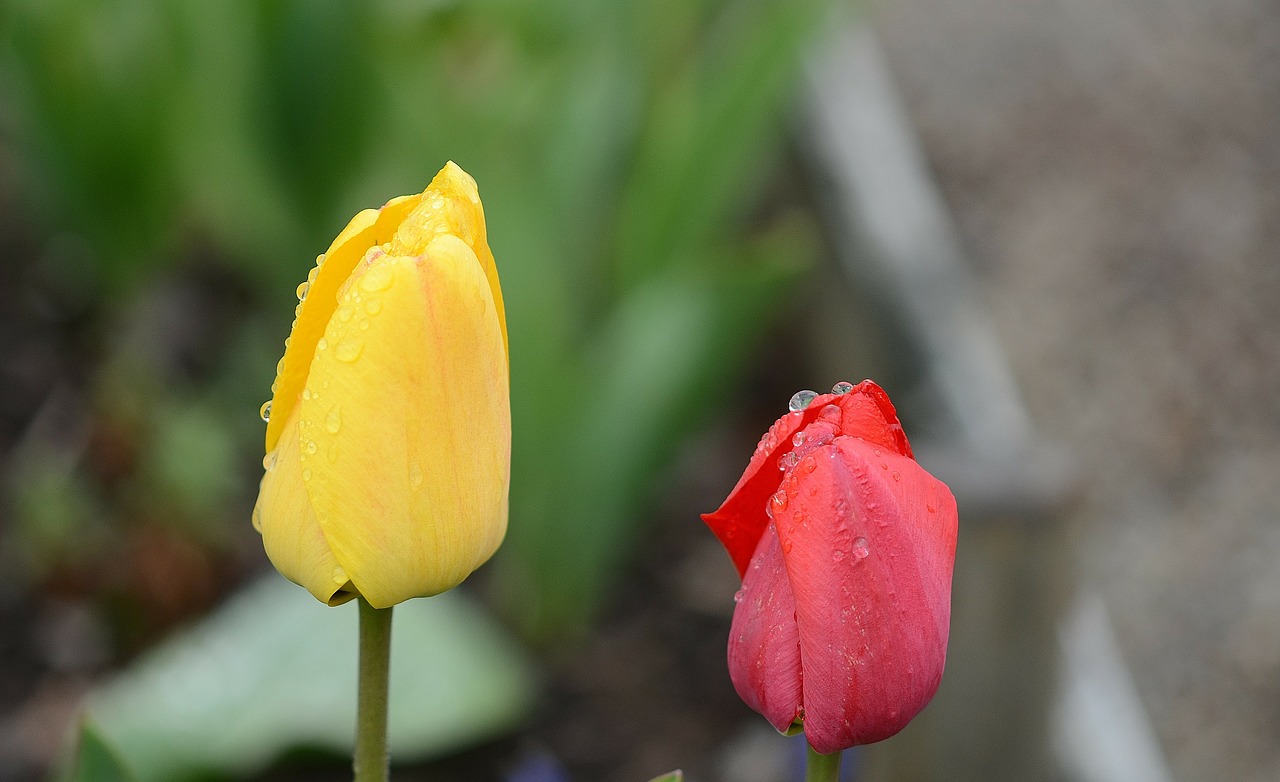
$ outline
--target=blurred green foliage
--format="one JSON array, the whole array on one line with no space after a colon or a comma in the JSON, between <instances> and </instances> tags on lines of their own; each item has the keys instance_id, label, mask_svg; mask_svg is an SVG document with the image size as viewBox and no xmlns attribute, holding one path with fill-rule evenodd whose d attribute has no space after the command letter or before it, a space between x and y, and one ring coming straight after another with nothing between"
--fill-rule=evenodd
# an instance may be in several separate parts
<instances>
[{"instance_id":1,"label":"blurred green foliage","mask_svg":"<svg viewBox=\"0 0 1280 782\"><path fill-rule=\"evenodd\" d=\"M479 181L507 301L511 344L514 438L510 536L494 568L508 610L532 637L554 639L583 626L640 533L656 477L688 432L715 410L717 391L735 378L758 331L814 252L813 230L802 217L752 218L778 165L782 125L800 53L822 15L826 0L546 0L539 2L413 0L331 3L296 0L12 0L0 10L0 94L19 187L41 234L82 236L96 262L93 292L109 324L128 323L162 278L214 264L233 276L250 296L201 372L177 381L154 356L122 373L110 354L95 392L98 412L136 408L120 378L145 386L138 495L206 525L235 523L236 486L258 433L249 426L270 381L277 343L287 334L294 286L351 214L395 195L420 190L446 159L454 159ZM41 525L67 526L66 516L101 501L90 492L48 507ZM65 463L32 489L46 494L67 477ZM108 339L108 354L131 349Z\"/></svg>"}]
</instances>

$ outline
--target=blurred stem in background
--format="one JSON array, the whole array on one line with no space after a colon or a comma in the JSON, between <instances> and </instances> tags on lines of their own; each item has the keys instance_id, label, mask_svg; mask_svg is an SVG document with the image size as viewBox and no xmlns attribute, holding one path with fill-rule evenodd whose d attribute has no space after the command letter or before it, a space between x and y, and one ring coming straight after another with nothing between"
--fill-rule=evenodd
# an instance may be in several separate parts
<instances>
[{"instance_id":1,"label":"blurred stem in background","mask_svg":"<svg viewBox=\"0 0 1280 782\"><path fill-rule=\"evenodd\" d=\"M816 251L815 232L805 216L782 214L748 220L776 168L782 119L801 50L822 17L826 0L474 3L389 0L359 4L256 2L13 0L1 13L0 67L5 143L15 149L15 181L37 236L79 236L92 263L82 280L109 335L142 332L142 340L109 339L92 390L97 427L114 425L121 397L145 399L147 414L122 428L136 453L161 454L166 464L106 479L86 455L72 460L89 495L63 509L74 516L82 506L123 524L136 515L168 519L172 503L193 505L214 540L236 524L248 528L248 490L211 493L177 468L195 452L210 486L235 485L256 448L253 418L270 382L272 345L286 334L293 289L345 215L376 203L374 194L417 190L446 159L455 158L481 182L508 301L511 341L514 435L510 538L492 571L499 597L530 638L547 641L578 636L638 537L657 477L719 389L739 375L753 340ZM220 281L227 327L176 346L156 308L212 271ZM207 314L200 301L178 311L189 321ZM194 351L199 372L167 355ZM67 543L77 540L74 520L60 519ZM69 468L55 458L55 480ZM160 480L178 492L150 490Z\"/></svg>"}]
</instances>

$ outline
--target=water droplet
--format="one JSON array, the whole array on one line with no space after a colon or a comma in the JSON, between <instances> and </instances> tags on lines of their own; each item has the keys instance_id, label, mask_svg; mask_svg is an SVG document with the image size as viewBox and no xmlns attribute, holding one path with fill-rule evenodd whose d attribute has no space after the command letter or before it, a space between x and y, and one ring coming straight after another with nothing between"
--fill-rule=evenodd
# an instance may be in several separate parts
<instances>
[{"instance_id":1,"label":"water droplet","mask_svg":"<svg viewBox=\"0 0 1280 782\"><path fill-rule=\"evenodd\" d=\"M318 267L314 267L309 271L307 281L309 285L314 283L316 277L318 272Z\"/></svg>"},{"instance_id":2,"label":"water droplet","mask_svg":"<svg viewBox=\"0 0 1280 782\"><path fill-rule=\"evenodd\" d=\"M335 405L327 414L325 422L325 427L328 432L332 434L338 433L341 427L341 415L339 406Z\"/></svg>"},{"instance_id":3,"label":"water droplet","mask_svg":"<svg viewBox=\"0 0 1280 782\"><path fill-rule=\"evenodd\" d=\"M273 450L265 455L262 462L264 470L269 471L273 470L275 468L277 461L277 451Z\"/></svg>"},{"instance_id":4,"label":"water droplet","mask_svg":"<svg viewBox=\"0 0 1280 782\"><path fill-rule=\"evenodd\" d=\"M798 447L802 446L806 439L806 434L803 430L795 433L792 439L793 446Z\"/></svg>"},{"instance_id":5,"label":"water droplet","mask_svg":"<svg viewBox=\"0 0 1280 782\"><path fill-rule=\"evenodd\" d=\"M784 471L795 466L798 461L798 456L793 452L788 452L778 459L778 469Z\"/></svg>"},{"instance_id":6,"label":"water droplet","mask_svg":"<svg viewBox=\"0 0 1280 782\"><path fill-rule=\"evenodd\" d=\"M411 488L416 489L421 486L423 479L422 467L415 461L410 461L408 479Z\"/></svg>"},{"instance_id":7,"label":"water droplet","mask_svg":"<svg viewBox=\"0 0 1280 782\"><path fill-rule=\"evenodd\" d=\"M369 327L369 322L366 320L359 322L359 330L367 330Z\"/></svg>"},{"instance_id":8,"label":"water droplet","mask_svg":"<svg viewBox=\"0 0 1280 782\"><path fill-rule=\"evenodd\" d=\"M845 556L844 552L839 549L835 549L832 553L832 558L834 562L839 562L843 560Z\"/></svg>"},{"instance_id":9,"label":"water droplet","mask_svg":"<svg viewBox=\"0 0 1280 782\"><path fill-rule=\"evenodd\" d=\"M277 382L273 381L270 390L273 395L274 396L277 392Z\"/></svg>"},{"instance_id":10,"label":"water droplet","mask_svg":"<svg viewBox=\"0 0 1280 782\"><path fill-rule=\"evenodd\" d=\"M926 505L927 512L932 513L936 513L936 509L934 506L930 505Z\"/></svg>"},{"instance_id":11,"label":"water droplet","mask_svg":"<svg viewBox=\"0 0 1280 782\"><path fill-rule=\"evenodd\" d=\"M736 603L740 603L745 598L746 590L744 589L740 589L733 595L733 601Z\"/></svg>"},{"instance_id":12,"label":"water droplet","mask_svg":"<svg viewBox=\"0 0 1280 782\"><path fill-rule=\"evenodd\" d=\"M328 346L328 342L326 338L321 338L317 344L317 349L320 351L326 350Z\"/></svg>"},{"instance_id":13,"label":"water droplet","mask_svg":"<svg viewBox=\"0 0 1280 782\"><path fill-rule=\"evenodd\" d=\"M394 277L392 269L386 264L372 266L360 277L358 287L362 290L370 293L385 290L391 287Z\"/></svg>"},{"instance_id":14,"label":"water droplet","mask_svg":"<svg viewBox=\"0 0 1280 782\"><path fill-rule=\"evenodd\" d=\"M304 388L301 396L303 400L311 400L314 395L312 391L308 388Z\"/></svg>"},{"instance_id":15,"label":"water droplet","mask_svg":"<svg viewBox=\"0 0 1280 782\"><path fill-rule=\"evenodd\" d=\"M802 390L795 393L789 401L788 406L789 410L793 412L803 410L809 406L818 395L816 392L809 390Z\"/></svg>"},{"instance_id":16,"label":"water droplet","mask_svg":"<svg viewBox=\"0 0 1280 782\"><path fill-rule=\"evenodd\" d=\"M766 505L765 509L766 515L769 519L773 519L774 516L771 502L766 501Z\"/></svg>"},{"instance_id":17,"label":"water droplet","mask_svg":"<svg viewBox=\"0 0 1280 782\"><path fill-rule=\"evenodd\" d=\"M853 541L852 550L852 554L857 560L861 560L865 558L869 555L869 544L865 537L858 537Z\"/></svg>"},{"instance_id":18,"label":"water droplet","mask_svg":"<svg viewBox=\"0 0 1280 782\"><path fill-rule=\"evenodd\" d=\"M317 443L313 440L308 440L305 445L304 450L306 454L315 454L317 450Z\"/></svg>"},{"instance_id":19,"label":"water droplet","mask_svg":"<svg viewBox=\"0 0 1280 782\"><path fill-rule=\"evenodd\" d=\"M851 391L854 386L850 383L842 381L835 384L832 388L831 393L839 395L845 394Z\"/></svg>"},{"instance_id":20,"label":"water droplet","mask_svg":"<svg viewBox=\"0 0 1280 782\"><path fill-rule=\"evenodd\" d=\"M771 504L776 507L777 510L781 510L786 508L788 502L788 498L786 492L780 490L772 495Z\"/></svg>"},{"instance_id":21,"label":"water droplet","mask_svg":"<svg viewBox=\"0 0 1280 782\"><path fill-rule=\"evenodd\" d=\"M807 456L801 464L801 468L804 473L812 473L816 468L816 459L812 456Z\"/></svg>"},{"instance_id":22,"label":"water droplet","mask_svg":"<svg viewBox=\"0 0 1280 782\"><path fill-rule=\"evenodd\" d=\"M833 404L824 406L820 414L820 419L833 424L839 424L841 417L841 408L836 405Z\"/></svg>"},{"instance_id":23,"label":"water droplet","mask_svg":"<svg viewBox=\"0 0 1280 782\"><path fill-rule=\"evenodd\" d=\"M300 283L296 289L296 295L300 302L306 298L310 285L309 283L304 281L305 282Z\"/></svg>"},{"instance_id":24,"label":"water droplet","mask_svg":"<svg viewBox=\"0 0 1280 782\"><path fill-rule=\"evenodd\" d=\"M269 422L272 408L272 402L269 400L262 404L259 411L261 419L265 422Z\"/></svg>"},{"instance_id":25,"label":"water droplet","mask_svg":"<svg viewBox=\"0 0 1280 782\"><path fill-rule=\"evenodd\" d=\"M901 476L899 472L895 470L891 473L893 478L896 482L901 480Z\"/></svg>"},{"instance_id":26,"label":"water droplet","mask_svg":"<svg viewBox=\"0 0 1280 782\"><path fill-rule=\"evenodd\" d=\"M291 341L291 337L286 337L283 344L287 349L289 346Z\"/></svg>"},{"instance_id":27,"label":"water droplet","mask_svg":"<svg viewBox=\"0 0 1280 782\"><path fill-rule=\"evenodd\" d=\"M341 342L335 350L335 354L338 359L345 362L354 362L360 355L362 351L364 343L362 339L354 338L348 338Z\"/></svg>"},{"instance_id":28,"label":"water droplet","mask_svg":"<svg viewBox=\"0 0 1280 782\"><path fill-rule=\"evenodd\" d=\"M789 540L782 543L782 550L784 554L790 553L793 547L793 543Z\"/></svg>"},{"instance_id":29,"label":"water droplet","mask_svg":"<svg viewBox=\"0 0 1280 782\"><path fill-rule=\"evenodd\" d=\"M344 303L337 309L336 314L339 321L344 323L349 321L353 315L353 307L348 303Z\"/></svg>"},{"instance_id":30,"label":"water droplet","mask_svg":"<svg viewBox=\"0 0 1280 782\"><path fill-rule=\"evenodd\" d=\"M304 481L309 481L312 477L312 470L309 468L304 468L302 471L302 476Z\"/></svg>"},{"instance_id":31,"label":"water droplet","mask_svg":"<svg viewBox=\"0 0 1280 782\"><path fill-rule=\"evenodd\" d=\"M315 263L317 267L322 266L326 258L325 253L320 253L322 254L317 255Z\"/></svg>"},{"instance_id":32,"label":"water droplet","mask_svg":"<svg viewBox=\"0 0 1280 782\"><path fill-rule=\"evenodd\" d=\"M377 299L371 299L365 303L365 309L368 314L375 315L379 313L383 307L381 300Z\"/></svg>"},{"instance_id":33,"label":"water droplet","mask_svg":"<svg viewBox=\"0 0 1280 782\"><path fill-rule=\"evenodd\" d=\"M887 470L888 470L888 467L887 463L882 462L880 465L882 469Z\"/></svg>"},{"instance_id":34,"label":"water droplet","mask_svg":"<svg viewBox=\"0 0 1280 782\"><path fill-rule=\"evenodd\" d=\"M332 577L334 582L338 584L345 584L349 579L348 575L341 566L335 566Z\"/></svg>"},{"instance_id":35,"label":"water droplet","mask_svg":"<svg viewBox=\"0 0 1280 782\"><path fill-rule=\"evenodd\" d=\"M278 375L282 374L284 368L285 362L284 356L277 362L276 373Z\"/></svg>"}]
</instances>

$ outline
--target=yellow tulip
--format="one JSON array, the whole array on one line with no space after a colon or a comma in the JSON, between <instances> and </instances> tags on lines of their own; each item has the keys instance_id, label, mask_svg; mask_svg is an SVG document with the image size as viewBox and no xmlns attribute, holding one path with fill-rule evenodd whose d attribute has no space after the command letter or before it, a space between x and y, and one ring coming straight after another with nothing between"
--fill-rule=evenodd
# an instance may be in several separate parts
<instances>
[{"instance_id":1,"label":"yellow tulip","mask_svg":"<svg viewBox=\"0 0 1280 782\"><path fill-rule=\"evenodd\" d=\"M450 161L421 194L401 197L356 215L322 256L298 291L300 302L263 418L267 418L265 471L253 517L274 567L323 602L334 606L359 595L380 609L413 597L434 595L456 586L495 552L506 531L510 454L509 378L505 316L496 268L487 242L484 215L474 179Z\"/></svg>"}]
</instances>

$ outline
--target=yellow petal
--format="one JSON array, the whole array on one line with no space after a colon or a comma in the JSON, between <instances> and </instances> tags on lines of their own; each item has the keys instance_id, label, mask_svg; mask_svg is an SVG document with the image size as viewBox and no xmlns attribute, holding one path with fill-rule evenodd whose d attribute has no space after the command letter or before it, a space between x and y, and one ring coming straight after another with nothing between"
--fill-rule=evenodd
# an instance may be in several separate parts
<instances>
[{"instance_id":1,"label":"yellow petal","mask_svg":"<svg viewBox=\"0 0 1280 782\"><path fill-rule=\"evenodd\" d=\"M386 607L412 597L436 594L456 585L493 554L506 531L510 448L510 422L507 361L501 326L489 281L473 250L460 238L443 233L414 258L373 253L342 295L338 316L331 319L314 358L301 403L300 437L303 469L313 470L305 486L329 547L360 593L375 607Z\"/></svg>"},{"instance_id":2,"label":"yellow petal","mask_svg":"<svg viewBox=\"0 0 1280 782\"><path fill-rule=\"evenodd\" d=\"M367 209L357 214L317 261L317 266L300 303L275 383L271 409L272 413L266 429L266 448L268 452L275 448L304 384L317 344L336 308L339 290L369 248L389 241L402 221L420 203L421 195L399 197L389 202L380 210Z\"/></svg>"},{"instance_id":3,"label":"yellow petal","mask_svg":"<svg viewBox=\"0 0 1280 782\"><path fill-rule=\"evenodd\" d=\"M262 534L266 552L273 565L286 577L304 587L321 601L335 606L356 596L346 574L331 551L314 513L306 493L298 436L299 410L296 406L283 426L284 432L277 450L268 455L265 464L267 468L260 485L260 493L254 512L254 523Z\"/></svg>"},{"instance_id":4,"label":"yellow petal","mask_svg":"<svg viewBox=\"0 0 1280 782\"><path fill-rule=\"evenodd\" d=\"M473 178L450 160L434 178L410 213L406 216L386 249L389 255L410 256L421 254L429 243L439 235L447 233L458 237L475 253L485 274L495 305L503 339L504 351L507 347L507 335L504 305L496 265L487 241L487 232L483 209L476 184Z\"/></svg>"}]
</instances>

